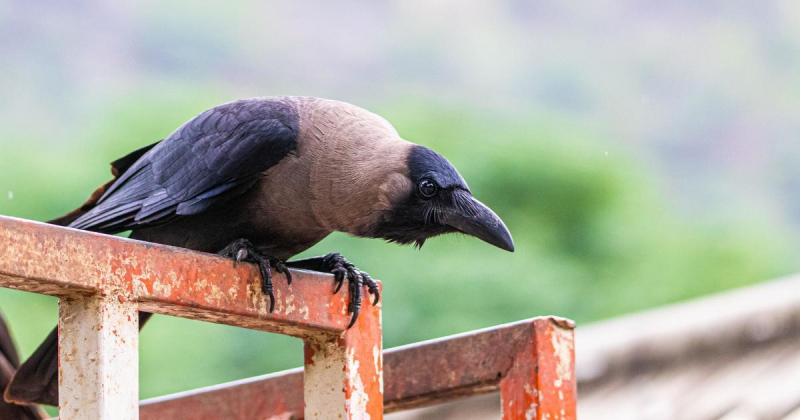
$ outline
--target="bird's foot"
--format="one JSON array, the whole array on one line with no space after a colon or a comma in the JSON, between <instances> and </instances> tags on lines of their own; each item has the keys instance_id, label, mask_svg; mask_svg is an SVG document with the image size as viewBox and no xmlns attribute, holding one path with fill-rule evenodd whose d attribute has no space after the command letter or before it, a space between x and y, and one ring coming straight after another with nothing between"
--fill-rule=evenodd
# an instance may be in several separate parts
<instances>
[{"instance_id":1,"label":"bird's foot","mask_svg":"<svg viewBox=\"0 0 800 420\"><path fill-rule=\"evenodd\" d=\"M336 283L334 294L338 293L344 282L345 278L348 280L350 299L348 306L348 312L352 314L352 318L348 326L348 329L354 325L360 312L362 297L362 290L365 285L368 289L369 294L374 295L373 305L376 305L380 299L380 293L378 285L367 273L358 269L344 257L337 253L331 253L322 257L322 265L324 270L331 272L334 276Z\"/></svg>"},{"instance_id":2,"label":"bird's foot","mask_svg":"<svg viewBox=\"0 0 800 420\"><path fill-rule=\"evenodd\" d=\"M260 269L262 291L270 298L270 305L269 312L273 312L275 305L275 300L272 277L272 268L286 276L288 285L292 283L292 277L284 261L269 256L258 250L251 242L246 239L239 239L232 242L219 252L220 255L233 259L235 266L242 261L246 261L256 263Z\"/></svg>"},{"instance_id":3,"label":"bird's foot","mask_svg":"<svg viewBox=\"0 0 800 420\"><path fill-rule=\"evenodd\" d=\"M338 292L344 284L344 279L348 280L350 299L348 305L348 312L352 314L352 318L348 327L349 328L354 325L358 317L360 311L362 298L362 289L366 286L370 294L374 296L373 306L380 301L380 290L378 284L366 273L360 270L338 253L332 253L324 256L315 257L287 262L286 265L296 268L331 273L334 275L336 285L334 293Z\"/></svg>"}]
</instances>

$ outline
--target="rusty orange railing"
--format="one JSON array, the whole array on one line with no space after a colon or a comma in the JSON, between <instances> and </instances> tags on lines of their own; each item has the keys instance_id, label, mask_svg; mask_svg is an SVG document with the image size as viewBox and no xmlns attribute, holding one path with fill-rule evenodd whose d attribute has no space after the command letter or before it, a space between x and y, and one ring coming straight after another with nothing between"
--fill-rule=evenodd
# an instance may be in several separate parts
<instances>
[{"instance_id":1,"label":"rusty orange railing","mask_svg":"<svg viewBox=\"0 0 800 420\"><path fill-rule=\"evenodd\" d=\"M59 415L61 419L134 419L140 416L149 419L194 418L212 419L289 418L383 418L383 413L441 402L459 397L501 390L504 419L570 419L576 416L576 390L572 323L558 318L541 318L382 352L381 306L365 305L355 327L347 331L346 294L332 295L333 281L329 275L293 270L294 282L276 289L276 310L270 314L261 289L257 268L246 263L235 268L229 260L211 255L0 216L0 286L59 297ZM138 310L230 325L295 336L305 341L305 368L138 403Z\"/></svg>"},{"instance_id":2,"label":"rusty orange railing","mask_svg":"<svg viewBox=\"0 0 800 420\"><path fill-rule=\"evenodd\" d=\"M436 404L480 394L501 391L504 419L574 419L576 415L576 381L574 372L573 323L560 318L544 317L387 350L383 357L385 390L384 402L387 413ZM303 418L303 369L286 371L144 401L141 405L142 419L211 418L238 420L258 418Z\"/></svg>"}]
</instances>

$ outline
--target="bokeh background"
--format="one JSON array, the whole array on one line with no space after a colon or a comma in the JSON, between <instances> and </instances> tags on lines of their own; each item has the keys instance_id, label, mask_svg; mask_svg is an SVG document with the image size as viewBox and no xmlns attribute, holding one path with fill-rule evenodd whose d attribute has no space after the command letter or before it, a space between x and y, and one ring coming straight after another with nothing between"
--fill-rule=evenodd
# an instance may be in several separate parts
<instances>
[{"instance_id":1,"label":"bokeh background","mask_svg":"<svg viewBox=\"0 0 800 420\"><path fill-rule=\"evenodd\" d=\"M769 279L798 270L800 219L800 3L792 0L738 1L652 1L610 0L576 3L548 0L330 2L219 1L117 2L1 0L0 5L0 214L44 221L79 206L96 186L109 179L108 163L134 149L163 138L189 118L219 103L251 96L302 95L335 98L365 107L389 119L406 139L437 149L459 168L477 197L495 209L514 234L518 252L510 255L471 238L432 239L420 250L334 234L305 255L339 251L384 283L384 329L386 348L544 314L572 317L582 324ZM159 316L143 330L141 338L141 397L151 397L302 365L300 341L251 331ZM57 303L53 298L0 289L0 307L26 357L56 323Z\"/></svg>"}]
</instances>

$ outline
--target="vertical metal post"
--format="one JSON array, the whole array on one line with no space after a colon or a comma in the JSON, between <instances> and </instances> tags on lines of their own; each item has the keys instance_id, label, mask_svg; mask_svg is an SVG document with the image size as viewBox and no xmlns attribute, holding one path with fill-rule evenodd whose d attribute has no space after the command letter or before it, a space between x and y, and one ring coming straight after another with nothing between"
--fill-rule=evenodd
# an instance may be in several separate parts
<instances>
[{"instance_id":1,"label":"vertical metal post","mask_svg":"<svg viewBox=\"0 0 800 420\"><path fill-rule=\"evenodd\" d=\"M138 419L138 321L137 302L118 296L106 296L93 295L80 297L61 297L59 308L59 419L64 420L80 419L117 420Z\"/></svg>"},{"instance_id":2,"label":"vertical metal post","mask_svg":"<svg viewBox=\"0 0 800 420\"><path fill-rule=\"evenodd\" d=\"M305 398L305 419L360 419L379 420L383 418L383 382L381 304L373 306L365 302L361 315L353 328L338 336L305 339L304 397Z\"/></svg>"},{"instance_id":3,"label":"vertical metal post","mask_svg":"<svg viewBox=\"0 0 800 420\"><path fill-rule=\"evenodd\" d=\"M503 420L529 420L533 419L568 420L577 419L577 381L574 369L574 322L564 319L550 317L536 319L532 324L533 331L517 352L512 367L500 383L503 416Z\"/></svg>"}]
</instances>

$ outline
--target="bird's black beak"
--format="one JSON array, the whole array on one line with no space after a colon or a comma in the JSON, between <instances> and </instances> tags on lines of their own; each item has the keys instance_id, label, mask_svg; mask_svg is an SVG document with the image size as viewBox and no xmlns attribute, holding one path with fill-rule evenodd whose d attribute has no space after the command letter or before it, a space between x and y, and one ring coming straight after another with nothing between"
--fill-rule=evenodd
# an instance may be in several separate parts
<instances>
[{"instance_id":1,"label":"bird's black beak","mask_svg":"<svg viewBox=\"0 0 800 420\"><path fill-rule=\"evenodd\" d=\"M515 248L511 234L501 219L489 208L466 192L457 191L453 208L448 209L443 212L443 218L445 223L461 232L475 237L504 250L513 252Z\"/></svg>"}]
</instances>

